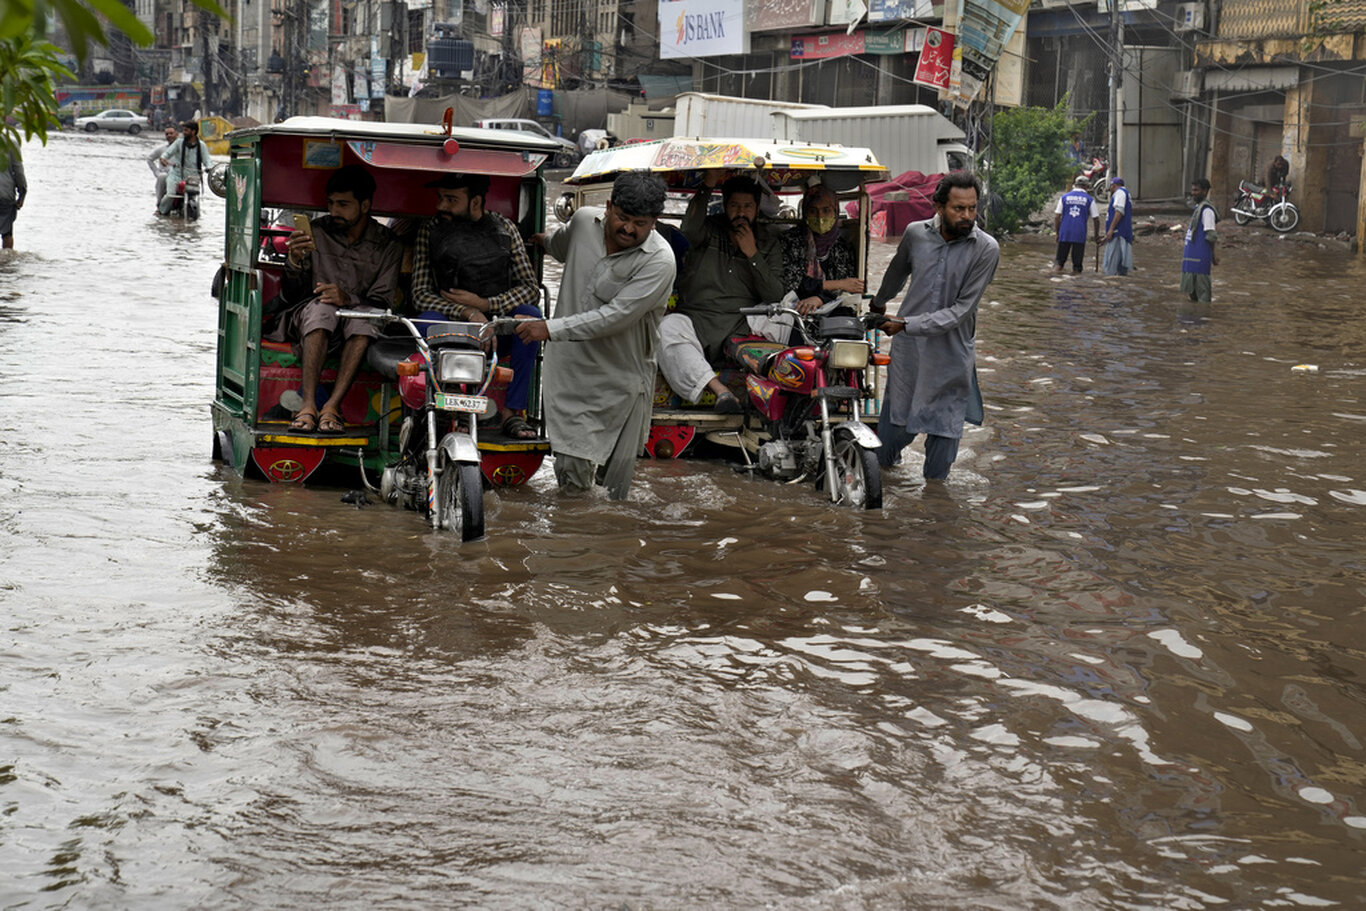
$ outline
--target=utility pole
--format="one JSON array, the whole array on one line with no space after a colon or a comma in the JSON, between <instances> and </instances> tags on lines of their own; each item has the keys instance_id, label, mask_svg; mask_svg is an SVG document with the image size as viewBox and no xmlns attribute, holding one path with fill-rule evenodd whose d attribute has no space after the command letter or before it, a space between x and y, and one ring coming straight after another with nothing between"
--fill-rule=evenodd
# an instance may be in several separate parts
<instances>
[{"instance_id":1,"label":"utility pole","mask_svg":"<svg viewBox=\"0 0 1366 911\"><path fill-rule=\"evenodd\" d=\"M1118 173L1121 137L1123 125L1123 71L1124 67L1123 26L1121 7L1122 0L1108 0L1110 17L1111 75L1110 85L1111 91L1109 129L1108 169L1107 180Z\"/></svg>"}]
</instances>

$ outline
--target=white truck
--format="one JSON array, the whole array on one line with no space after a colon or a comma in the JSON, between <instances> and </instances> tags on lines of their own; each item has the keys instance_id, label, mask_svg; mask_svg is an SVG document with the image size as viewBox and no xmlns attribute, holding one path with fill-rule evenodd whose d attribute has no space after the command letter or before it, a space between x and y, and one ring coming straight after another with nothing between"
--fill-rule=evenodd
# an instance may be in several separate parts
<instances>
[{"instance_id":1,"label":"white truck","mask_svg":"<svg viewBox=\"0 0 1366 911\"><path fill-rule=\"evenodd\" d=\"M678 95L673 135L683 137L736 137L767 138L870 148L893 176L912 170L931 175L972 166L974 155L962 141L965 133L932 107L923 105L904 105L834 108L822 105L757 100L699 93L685 93Z\"/></svg>"}]
</instances>

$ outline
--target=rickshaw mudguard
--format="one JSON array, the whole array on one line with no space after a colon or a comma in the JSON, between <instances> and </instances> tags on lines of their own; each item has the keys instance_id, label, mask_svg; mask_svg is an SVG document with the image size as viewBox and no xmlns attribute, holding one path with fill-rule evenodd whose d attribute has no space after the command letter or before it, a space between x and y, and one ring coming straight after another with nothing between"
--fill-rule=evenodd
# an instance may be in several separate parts
<instances>
[{"instance_id":1,"label":"rickshaw mudguard","mask_svg":"<svg viewBox=\"0 0 1366 911\"><path fill-rule=\"evenodd\" d=\"M833 425L832 430L837 431L844 429L848 430L857 444L868 449L875 449L881 447L881 440L873 429L866 424L856 420L851 420Z\"/></svg>"},{"instance_id":2,"label":"rickshaw mudguard","mask_svg":"<svg viewBox=\"0 0 1366 911\"><path fill-rule=\"evenodd\" d=\"M438 449L445 451L450 461L478 464L480 460L479 450L472 439L467 434L452 432L446 434L438 444Z\"/></svg>"}]
</instances>

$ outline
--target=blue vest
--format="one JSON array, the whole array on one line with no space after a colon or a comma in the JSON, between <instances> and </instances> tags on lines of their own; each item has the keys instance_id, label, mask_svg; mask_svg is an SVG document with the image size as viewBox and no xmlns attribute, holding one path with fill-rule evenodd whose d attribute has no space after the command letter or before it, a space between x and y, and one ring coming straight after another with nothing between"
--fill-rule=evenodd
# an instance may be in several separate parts
<instances>
[{"instance_id":1,"label":"blue vest","mask_svg":"<svg viewBox=\"0 0 1366 911\"><path fill-rule=\"evenodd\" d=\"M1062 215L1058 231L1058 241L1064 243L1085 243L1087 236L1087 223L1093 201L1091 196L1083 190L1073 189L1061 197Z\"/></svg>"},{"instance_id":2,"label":"blue vest","mask_svg":"<svg viewBox=\"0 0 1366 911\"><path fill-rule=\"evenodd\" d=\"M1133 239L1132 218L1132 198L1126 189L1124 194L1126 198L1123 215L1114 228L1114 236L1123 238L1131 243ZM1107 229L1114 219L1115 213L1114 194L1112 193L1107 209L1106 222ZM1121 188L1115 188L1117 192Z\"/></svg>"},{"instance_id":3,"label":"blue vest","mask_svg":"<svg viewBox=\"0 0 1366 911\"><path fill-rule=\"evenodd\" d=\"M1206 202L1201 202L1196 208L1186 234L1182 265L1182 272L1208 275L1211 271L1212 249L1205 237L1202 214L1205 209L1214 210L1213 206Z\"/></svg>"}]
</instances>

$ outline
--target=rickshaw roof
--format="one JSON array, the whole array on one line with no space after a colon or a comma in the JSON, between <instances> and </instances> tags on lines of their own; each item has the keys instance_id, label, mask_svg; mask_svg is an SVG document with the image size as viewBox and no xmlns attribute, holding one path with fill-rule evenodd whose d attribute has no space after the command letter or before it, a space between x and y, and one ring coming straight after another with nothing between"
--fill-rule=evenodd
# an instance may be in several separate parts
<instances>
[{"instance_id":1,"label":"rickshaw roof","mask_svg":"<svg viewBox=\"0 0 1366 911\"><path fill-rule=\"evenodd\" d=\"M851 185L886 180L887 172L870 149L829 144L745 138L674 138L630 144L595 151L586 156L565 183L575 185L604 182L625 171L646 170L666 176L679 175L683 178L670 183L693 184L685 175L716 168L761 172L770 186L779 187L803 182L813 176L841 174Z\"/></svg>"},{"instance_id":2,"label":"rickshaw roof","mask_svg":"<svg viewBox=\"0 0 1366 911\"><path fill-rule=\"evenodd\" d=\"M560 149L560 145L548 139L524 132L472 127L452 127L448 135L442 124L420 124L361 121L315 116L296 116L281 122L236 130L227 135L229 139L274 135L304 135L343 141L347 140L442 144L449 137L460 143L485 148L552 154Z\"/></svg>"}]
</instances>

